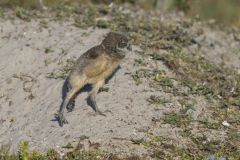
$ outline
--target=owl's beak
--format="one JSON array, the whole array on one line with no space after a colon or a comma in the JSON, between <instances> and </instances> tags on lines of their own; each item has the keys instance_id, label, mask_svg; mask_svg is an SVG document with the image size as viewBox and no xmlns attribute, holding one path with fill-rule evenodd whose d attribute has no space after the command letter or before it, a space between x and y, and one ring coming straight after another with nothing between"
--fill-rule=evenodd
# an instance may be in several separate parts
<instances>
[{"instance_id":1,"label":"owl's beak","mask_svg":"<svg viewBox=\"0 0 240 160\"><path fill-rule=\"evenodd\" d=\"M130 44L128 44L127 49L130 51L132 51L132 45Z\"/></svg>"}]
</instances>

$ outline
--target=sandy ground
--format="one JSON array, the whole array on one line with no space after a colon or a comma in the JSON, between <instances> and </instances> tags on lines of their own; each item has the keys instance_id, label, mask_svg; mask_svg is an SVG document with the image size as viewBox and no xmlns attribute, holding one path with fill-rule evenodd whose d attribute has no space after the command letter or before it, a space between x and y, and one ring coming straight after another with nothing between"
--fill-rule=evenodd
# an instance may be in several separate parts
<instances>
[{"instance_id":1,"label":"sandy ground","mask_svg":"<svg viewBox=\"0 0 240 160\"><path fill-rule=\"evenodd\" d=\"M178 108L179 104L174 99L171 95L163 92L157 92L152 88L150 88L148 83L143 83L137 86L131 77L132 73L139 68L133 61L140 56L133 51L139 49L135 45L132 52L128 53L120 68L108 82L105 86L109 88L109 92L102 92L98 94L97 99L98 104L102 110L110 110L106 117L94 115L92 108L87 104L86 99L89 93L83 92L78 95L76 102L75 111L64 114L70 123L60 128L56 121L53 121L54 115L59 108L62 101L62 88L64 81L63 79L51 79L47 77L51 72L56 71L69 59L76 59L83 53L90 48L100 43L104 36L109 31L105 30L95 29L82 30L73 26L70 22L57 22L53 21L49 22L47 28L41 27L41 20L34 20L28 23L17 19L13 20L1 20L0 23L0 117L0 144L10 144L12 149L15 151L20 141L29 141L31 149L44 150L51 148L62 150L62 146L69 142L73 143L78 143L80 137L84 135L90 137L83 142L87 146L90 142L99 143L103 149L111 152L124 154L130 152L144 154L148 151L142 146L137 146L132 143L131 139L147 137L149 135L167 135L173 137L177 140L176 129L172 128L168 125L155 125L152 120L160 117L164 112ZM209 42L204 40L207 50L201 52L208 53L212 50L218 55L207 54L211 60L221 63L222 55L231 57L226 50L222 50L227 44L214 46L216 47L211 49L211 43L217 41L218 38L214 35L204 34L210 36ZM163 107L157 109L145 100L153 94L172 99L172 103ZM204 98L198 97L199 102L196 115L205 107ZM234 59L230 62L239 70L239 59ZM167 68L159 61L157 66L167 71ZM152 67L156 67L155 64L148 64ZM166 74L173 74L169 70ZM199 37L199 41L205 38ZM220 57L219 60L214 57Z\"/></svg>"},{"instance_id":2,"label":"sandy ground","mask_svg":"<svg viewBox=\"0 0 240 160\"><path fill-rule=\"evenodd\" d=\"M109 91L99 93L97 100L98 104L102 110L110 110L106 117L102 116L95 116L93 109L86 103L87 92L83 92L77 98L74 112L64 114L70 123L61 128L56 121L53 121L54 115L59 108L62 101L62 87L65 80L59 79L51 79L47 78L48 73L61 68L61 62L65 62L69 58L75 59L91 47L100 43L107 30L91 30L83 31L78 28L73 27L70 23L63 23L51 22L48 28L42 28L39 21L24 22L19 20L7 20L0 23L1 34L0 41L0 52L1 56L0 63L1 78L0 85L0 110L1 114L0 125L0 144L11 144L12 148L16 149L20 141L29 141L32 149L43 150L47 148L60 148L69 142L78 142L79 138L83 135L89 136L89 140L100 143L104 146L109 146L109 149L114 150L115 142L120 149L128 151L131 146L130 139L144 136L140 129L151 129L151 118L156 115L154 109L149 107L146 98L150 96L152 91L145 85L136 86L130 75L137 67L133 65L134 60L137 56L136 54L129 52L121 67L105 86L109 87ZM49 53L44 53L49 47L52 51ZM63 50L68 54L63 55Z\"/></svg>"}]
</instances>

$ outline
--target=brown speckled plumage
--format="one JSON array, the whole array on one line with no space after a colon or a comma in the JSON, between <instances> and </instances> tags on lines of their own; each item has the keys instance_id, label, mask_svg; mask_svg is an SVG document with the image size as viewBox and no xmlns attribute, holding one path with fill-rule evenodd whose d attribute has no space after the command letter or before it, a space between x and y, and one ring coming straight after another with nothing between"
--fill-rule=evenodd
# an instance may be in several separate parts
<instances>
[{"instance_id":1,"label":"brown speckled plumage","mask_svg":"<svg viewBox=\"0 0 240 160\"><path fill-rule=\"evenodd\" d=\"M95 97L98 92L99 88L105 83L105 81L113 72L119 65L121 61L126 55L121 50L129 46L127 37L121 34L113 32L109 32L100 45L93 47L80 56L76 63L73 67L68 77L68 82L70 89L60 108L60 110L57 116L60 126L67 122L63 115L64 108L69 108L69 104L73 101L77 93L84 85L88 84L92 84L93 88L89 95L93 105L94 110L99 114L104 115L99 109L96 103ZM70 108L71 111L74 108Z\"/></svg>"}]
</instances>

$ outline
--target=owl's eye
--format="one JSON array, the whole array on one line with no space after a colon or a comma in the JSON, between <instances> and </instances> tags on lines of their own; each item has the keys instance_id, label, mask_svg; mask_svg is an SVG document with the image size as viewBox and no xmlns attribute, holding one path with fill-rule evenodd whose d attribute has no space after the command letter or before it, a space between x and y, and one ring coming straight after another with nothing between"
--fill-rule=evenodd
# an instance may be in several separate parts
<instances>
[{"instance_id":1,"label":"owl's eye","mask_svg":"<svg viewBox=\"0 0 240 160\"><path fill-rule=\"evenodd\" d=\"M123 41L122 40L119 44L119 48L120 46L121 48L127 46L127 43Z\"/></svg>"},{"instance_id":2,"label":"owl's eye","mask_svg":"<svg viewBox=\"0 0 240 160\"><path fill-rule=\"evenodd\" d=\"M127 43L123 41L121 44L123 45L127 45Z\"/></svg>"}]
</instances>

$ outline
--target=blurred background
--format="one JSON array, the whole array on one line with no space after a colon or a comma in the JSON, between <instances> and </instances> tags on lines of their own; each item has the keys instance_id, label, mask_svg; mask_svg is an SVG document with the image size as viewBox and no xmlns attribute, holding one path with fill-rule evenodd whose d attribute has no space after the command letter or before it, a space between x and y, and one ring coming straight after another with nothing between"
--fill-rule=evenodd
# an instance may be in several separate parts
<instances>
[{"instance_id":1,"label":"blurred background","mask_svg":"<svg viewBox=\"0 0 240 160\"><path fill-rule=\"evenodd\" d=\"M5 0L0 0L0 8L13 8L17 6L23 7L27 9L34 9L38 7L40 1L46 6L51 7L56 7L60 5L71 5L91 3L95 4L96 3L105 3L109 4L112 2L119 4L127 4L139 7L149 11L153 10L170 11L180 11L184 12L186 16L192 17L196 17L200 18L204 20L212 20L214 19L217 23L227 25L236 25L240 26L240 0Z\"/></svg>"}]
</instances>

